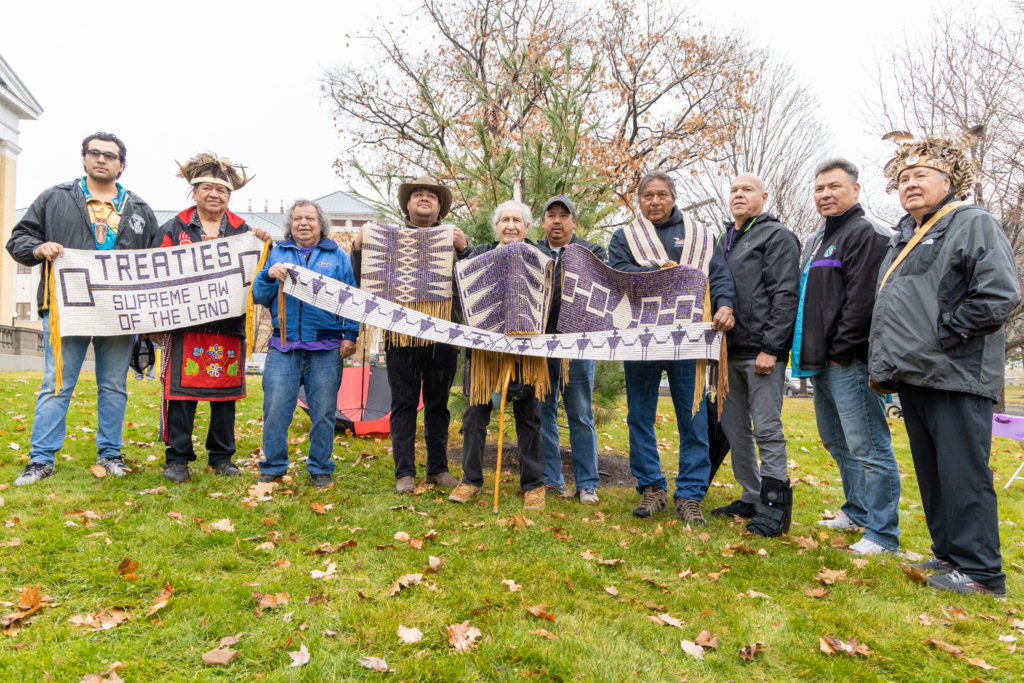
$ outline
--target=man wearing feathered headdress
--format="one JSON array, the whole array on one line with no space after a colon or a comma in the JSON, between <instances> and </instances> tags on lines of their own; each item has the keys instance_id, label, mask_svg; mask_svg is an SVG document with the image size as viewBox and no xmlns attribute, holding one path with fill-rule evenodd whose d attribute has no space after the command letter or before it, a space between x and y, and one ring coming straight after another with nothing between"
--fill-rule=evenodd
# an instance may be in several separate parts
<instances>
[{"instance_id":1,"label":"man wearing feathered headdress","mask_svg":"<svg viewBox=\"0 0 1024 683\"><path fill-rule=\"evenodd\" d=\"M163 382L162 437L167 444L163 477L180 484L190 478L188 463L197 458L191 441L198 400L211 402L211 415L206 442L209 466L219 475L235 476L241 473L231 460L235 450L235 400L245 397L245 316L240 316L173 331L166 336L161 378ZM161 247L170 247L243 234L252 228L243 219L228 210L229 195L251 181L244 167L210 153L199 153L180 166L179 176L189 183L195 203L164 224ZM271 236L263 230L252 229L254 234L266 242Z\"/></svg>"},{"instance_id":2,"label":"man wearing feathered headdress","mask_svg":"<svg viewBox=\"0 0 1024 683\"><path fill-rule=\"evenodd\" d=\"M979 593L1005 596L1005 575L1001 569L996 495L989 462L994 404L1002 391L1004 367L1004 321L1022 298L1013 251L998 221L984 208L963 202L976 178L976 165L968 155L980 132L980 127L955 138L930 136L918 139L905 132L886 135L898 144L897 154L884 166L889 190L897 189L906 215L900 220L880 269L870 334L869 371L874 385L882 391L899 391L934 556L915 567L933 573L927 579L930 586L962 594Z\"/></svg>"},{"instance_id":3,"label":"man wearing feathered headdress","mask_svg":"<svg viewBox=\"0 0 1024 683\"><path fill-rule=\"evenodd\" d=\"M99 132L86 137L82 143L81 154L85 176L47 189L35 200L14 228L6 246L14 261L29 267L62 257L64 248L86 250L138 249L154 247L159 241L159 228L153 211L142 199L117 182L126 166L126 147L118 137L109 133ZM88 347L92 343L95 359L98 421L96 435L98 463L114 476L122 476L128 471L121 458L122 432L127 403L126 374L133 347L133 335L94 337L71 336L62 338L56 354L50 343L50 310L44 296L45 276L40 282L38 297L45 350L44 379L36 401L31 439L30 462L13 484L19 486L34 483L53 474L56 454L64 443L67 411ZM57 372L61 367L60 390L56 392Z\"/></svg>"}]
</instances>

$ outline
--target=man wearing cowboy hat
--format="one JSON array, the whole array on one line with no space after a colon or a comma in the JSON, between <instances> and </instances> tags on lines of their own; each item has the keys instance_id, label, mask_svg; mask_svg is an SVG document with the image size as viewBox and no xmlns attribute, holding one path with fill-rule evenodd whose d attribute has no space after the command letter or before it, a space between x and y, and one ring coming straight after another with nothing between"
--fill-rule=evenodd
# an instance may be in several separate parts
<instances>
[{"instance_id":1,"label":"man wearing cowboy hat","mask_svg":"<svg viewBox=\"0 0 1024 683\"><path fill-rule=\"evenodd\" d=\"M981 130L972 130L957 138L939 137L914 138L908 132L886 135L900 144L896 155L885 167L889 191L897 189L906 214L897 225L886 256L881 265L871 326L868 369L874 385L882 390L899 392L934 557L915 566L932 574L926 581L933 587L962 594L981 593L1005 597L1005 576L1001 568L996 495L989 463L994 402L999 399L1004 379L1004 321L1021 299L1019 277L1012 248L998 221L983 207L962 203L975 181L975 166L966 153Z\"/></svg>"},{"instance_id":2,"label":"man wearing cowboy hat","mask_svg":"<svg viewBox=\"0 0 1024 683\"><path fill-rule=\"evenodd\" d=\"M447 446L450 415L448 408L449 393L456 373L458 350L449 344L431 342L415 346L397 346L385 343L387 370L392 396L390 420L397 494L412 493L416 485L415 442L417 413L421 392L424 406L424 435L427 453L426 480L444 488L454 488L459 482L448 473ZM405 227L415 229L437 226L450 210L452 201L451 191L429 175L424 175L411 182L402 183L398 190L398 201L405 218ZM457 260L468 256L472 249L464 233L456 226L452 244ZM354 239L352 248L353 266L358 278L361 272L362 233Z\"/></svg>"}]
</instances>

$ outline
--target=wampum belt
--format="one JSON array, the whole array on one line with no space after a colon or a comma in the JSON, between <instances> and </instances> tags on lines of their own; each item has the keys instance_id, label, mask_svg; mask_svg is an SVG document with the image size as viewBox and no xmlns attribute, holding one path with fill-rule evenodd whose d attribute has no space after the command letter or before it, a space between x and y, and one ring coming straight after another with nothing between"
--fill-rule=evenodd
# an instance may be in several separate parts
<instances>
[{"instance_id":1,"label":"wampum belt","mask_svg":"<svg viewBox=\"0 0 1024 683\"><path fill-rule=\"evenodd\" d=\"M682 323L664 326L650 326L628 329L567 334L521 335L507 335L458 324L426 315L375 296L300 266L288 265L288 276L282 286L286 294L315 307L364 324L423 339L479 350L519 355L594 360L719 360L722 338L720 333L712 330L710 322Z\"/></svg>"}]
</instances>

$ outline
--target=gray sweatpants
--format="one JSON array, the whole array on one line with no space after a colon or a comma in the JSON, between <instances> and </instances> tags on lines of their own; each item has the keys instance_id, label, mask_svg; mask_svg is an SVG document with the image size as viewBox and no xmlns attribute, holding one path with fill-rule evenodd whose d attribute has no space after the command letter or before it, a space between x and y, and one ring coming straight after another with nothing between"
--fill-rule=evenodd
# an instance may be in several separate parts
<instances>
[{"instance_id":1,"label":"gray sweatpants","mask_svg":"<svg viewBox=\"0 0 1024 683\"><path fill-rule=\"evenodd\" d=\"M761 477L766 476L783 481L787 480L787 460L786 441L782 430L781 415L785 368L784 362L777 362L771 374L755 375L755 360L730 360L728 368L729 390L721 418L721 424L730 444L732 466L735 479L743 488L741 500L750 503L760 502ZM760 468L758 464L758 451L760 456Z\"/></svg>"}]
</instances>

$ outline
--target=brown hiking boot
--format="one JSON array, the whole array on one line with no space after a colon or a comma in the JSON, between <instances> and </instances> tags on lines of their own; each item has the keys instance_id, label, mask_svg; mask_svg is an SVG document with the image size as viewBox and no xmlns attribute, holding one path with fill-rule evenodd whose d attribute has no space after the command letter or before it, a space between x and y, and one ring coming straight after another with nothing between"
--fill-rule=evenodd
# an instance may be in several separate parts
<instances>
[{"instance_id":1,"label":"brown hiking boot","mask_svg":"<svg viewBox=\"0 0 1024 683\"><path fill-rule=\"evenodd\" d=\"M415 477L409 476L405 476L397 479L396 484L396 494L410 494L415 490L416 482Z\"/></svg>"},{"instance_id":2,"label":"brown hiking boot","mask_svg":"<svg viewBox=\"0 0 1024 683\"><path fill-rule=\"evenodd\" d=\"M641 518L650 518L654 512L664 510L668 508L667 497L666 491L651 485L643 488L639 505L633 509L633 516Z\"/></svg>"},{"instance_id":3,"label":"brown hiking boot","mask_svg":"<svg viewBox=\"0 0 1024 683\"><path fill-rule=\"evenodd\" d=\"M545 505L545 488L542 486L524 493L524 500L523 509L528 510L537 510L544 509Z\"/></svg>"},{"instance_id":4,"label":"brown hiking boot","mask_svg":"<svg viewBox=\"0 0 1024 683\"><path fill-rule=\"evenodd\" d=\"M449 501L457 503L463 503L467 502L479 492L480 488L464 482L460 482L448 497Z\"/></svg>"},{"instance_id":5,"label":"brown hiking boot","mask_svg":"<svg viewBox=\"0 0 1024 683\"><path fill-rule=\"evenodd\" d=\"M707 526L708 524L702 513L700 501L686 498L677 498L675 501L675 515L683 520L687 524L695 526Z\"/></svg>"},{"instance_id":6,"label":"brown hiking boot","mask_svg":"<svg viewBox=\"0 0 1024 683\"><path fill-rule=\"evenodd\" d=\"M456 479L447 471L426 475L425 481L445 488L456 487L460 481Z\"/></svg>"}]
</instances>

